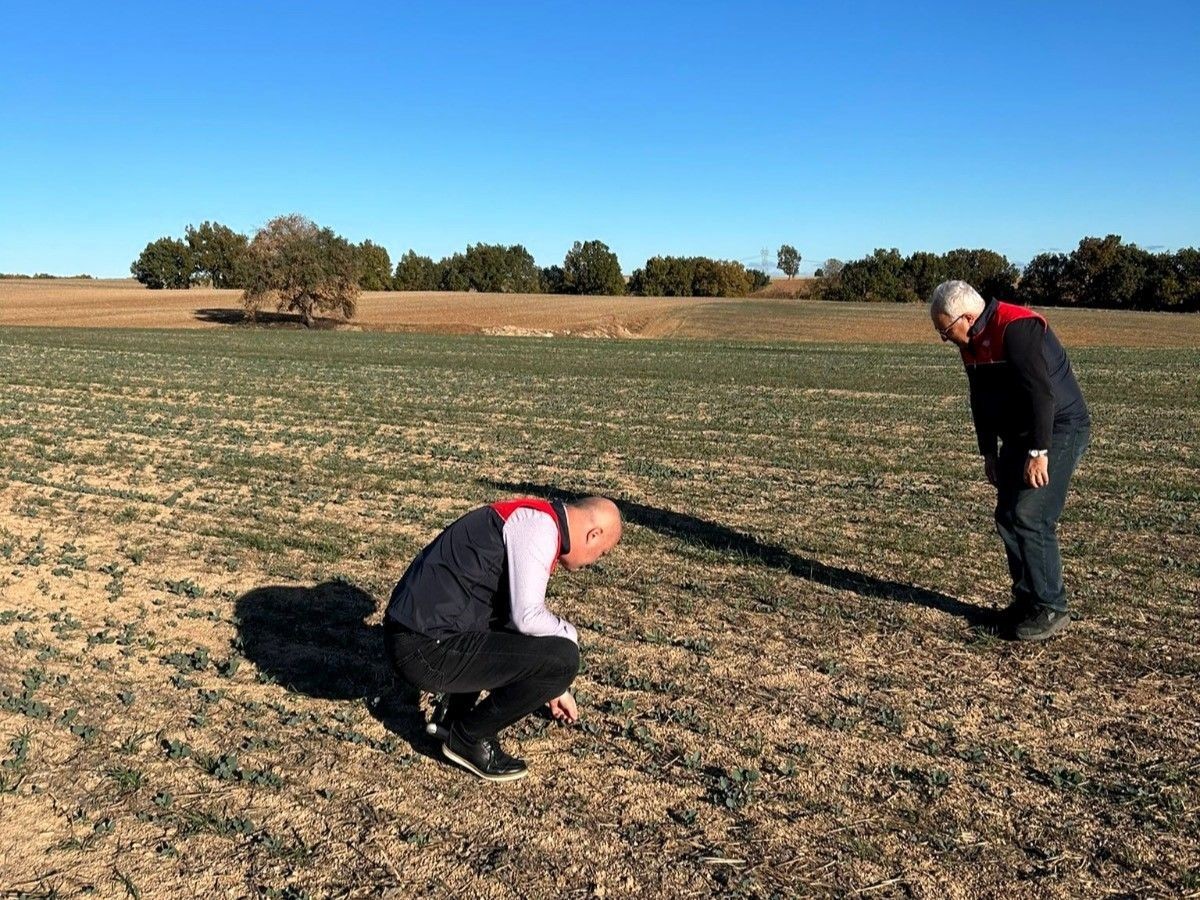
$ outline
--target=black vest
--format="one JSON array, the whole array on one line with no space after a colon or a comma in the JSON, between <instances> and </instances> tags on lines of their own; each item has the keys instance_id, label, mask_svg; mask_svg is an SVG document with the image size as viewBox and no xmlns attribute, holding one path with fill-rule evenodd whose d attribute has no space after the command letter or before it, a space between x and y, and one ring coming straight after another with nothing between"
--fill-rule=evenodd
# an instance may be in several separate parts
<instances>
[{"instance_id":1,"label":"black vest","mask_svg":"<svg viewBox=\"0 0 1200 900\"><path fill-rule=\"evenodd\" d=\"M559 555L569 551L566 513L561 503L529 499L494 503L469 512L446 528L415 558L392 593L385 617L409 630L436 639L462 633L504 630L511 624L506 550L503 537L504 522L516 509L533 508L554 514L559 528L560 538Z\"/></svg>"}]
</instances>

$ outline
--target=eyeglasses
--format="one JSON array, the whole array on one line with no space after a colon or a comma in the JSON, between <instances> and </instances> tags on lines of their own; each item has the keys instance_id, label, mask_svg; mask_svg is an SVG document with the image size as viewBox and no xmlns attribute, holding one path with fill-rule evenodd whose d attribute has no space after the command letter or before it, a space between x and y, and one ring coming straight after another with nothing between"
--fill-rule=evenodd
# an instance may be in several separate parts
<instances>
[{"instance_id":1,"label":"eyeglasses","mask_svg":"<svg viewBox=\"0 0 1200 900\"><path fill-rule=\"evenodd\" d=\"M949 340L949 333L956 323L966 315L966 313L964 313L955 318L945 329L936 329L942 340L945 341Z\"/></svg>"}]
</instances>

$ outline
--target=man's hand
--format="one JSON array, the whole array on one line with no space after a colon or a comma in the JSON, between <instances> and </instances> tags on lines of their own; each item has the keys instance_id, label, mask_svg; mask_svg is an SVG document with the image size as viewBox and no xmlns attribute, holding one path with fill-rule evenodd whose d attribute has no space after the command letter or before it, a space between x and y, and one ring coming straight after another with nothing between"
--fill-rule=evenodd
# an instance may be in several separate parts
<instances>
[{"instance_id":1,"label":"man's hand","mask_svg":"<svg viewBox=\"0 0 1200 900\"><path fill-rule=\"evenodd\" d=\"M560 696L551 700L548 704L551 714L556 720L569 724L574 724L578 719L578 711L575 700L568 690Z\"/></svg>"},{"instance_id":2,"label":"man's hand","mask_svg":"<svg viewBox=\"0 0 1200 900\"><path fill-rule=\"evenodd\" d=\"M984 455L984 471L987 479L991 485L997 486L997 458L995 454Z\"/></svg>"},{"instance_id":3,"label":"man's hand","mask_svg":"<svg viewBox=\"0 0 1200 900\"><path fill-rule=\"evenodd\" d=\"M1028 486L1036 489L1044 487L1049 483L1048 466L1048 456L1044 455L1036 457L1028 457L1024 469L1024 480Z\"/></svg>"}]
</instances>

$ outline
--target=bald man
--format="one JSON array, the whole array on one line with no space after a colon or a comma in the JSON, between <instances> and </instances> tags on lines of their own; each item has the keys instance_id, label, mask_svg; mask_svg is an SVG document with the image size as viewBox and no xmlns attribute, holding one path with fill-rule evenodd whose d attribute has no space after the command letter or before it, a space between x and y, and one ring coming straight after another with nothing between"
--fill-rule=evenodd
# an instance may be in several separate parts
<instances>
[{"instance_id":1,"label":"bald man","mask_svg":"<svg viewBox=\"0 0 1200 900\"><path fill-rule=\"evenodd\" d=\"M614 547L621 537L622 525L618 506L604 497L588 497L569 503L531 499L500 501L471 511L447 527L415 559L393 591L385 617L385 644L390 663L399 676L418 689L446 694L434 717L445 737L441 751L451 761L484 779L507 782L527 775L526 763L502 751L497 734L546 703L555 719L573 724L579 715L569 688L580 666L577 629L545 607L547 581L559 563L569 573L594 563Z\"/></svg>"}]
</instances>

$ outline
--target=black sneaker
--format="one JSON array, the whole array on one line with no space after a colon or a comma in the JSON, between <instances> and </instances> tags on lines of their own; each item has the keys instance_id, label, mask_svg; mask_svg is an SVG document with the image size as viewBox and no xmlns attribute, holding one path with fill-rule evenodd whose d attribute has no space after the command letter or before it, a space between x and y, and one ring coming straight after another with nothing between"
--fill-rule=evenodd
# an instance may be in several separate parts
<instances>
[{"instance_id":1,"label":"black sneaker","mask_svg":"<svg viewBox=\"0 0 1200 900\"><path fill-rule=\"evenodd\" d=\"M1021 623L1036 613L1037 609L1032 601L1024 598L1015 598L999 612L1001 619L1015 626Z\"/></svg>"},{"instance_id":2,"label":"black sneaker","mask_svg":"<svg viewBox=\"0 0 1200 900\"><path fill-rule=\"evenodd\" d=\"M463 740L451 729L445 742L442 746L442 752L445 757L484 779L497 782L502 782L520 779L529 773L524 761L509 755L502 750L496 737L489 738L473 743Z\"/></svg>"},{"instance_id":3,"label":"black sneaker","mask_svg":"<svg viewBox=\"0 0 1200 900\"><path fill-rule=\"evenodd\" d=\"M1017 640L1028 641L1039 641L1048 639L1063 629L1071 620L1070 612L1058 611L1043 607L1036 610L1017 626L1016 631Z\"/></svg>"}]
</instances>

